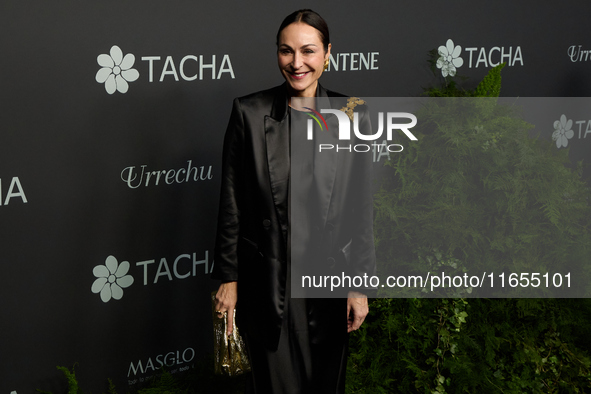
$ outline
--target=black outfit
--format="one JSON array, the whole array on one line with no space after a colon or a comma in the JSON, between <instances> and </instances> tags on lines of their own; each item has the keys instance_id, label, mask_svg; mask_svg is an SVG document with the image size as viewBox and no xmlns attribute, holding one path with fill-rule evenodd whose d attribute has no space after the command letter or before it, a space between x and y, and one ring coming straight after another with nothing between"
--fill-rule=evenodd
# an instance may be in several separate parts
<instances>
[{"instance_id":1,"label":"black outfit","mask_svg":"<svg viewBox=\"0 0 591 394\"><path fill-rule=\"evenodd\" d=\"M290 248L291 234L289 189L290 177L290 143L287 87L282 86L249 95L235 100L224 143L221 192L213 278L225 281L238 281L237 323L245 337L252 362L255 393L343 393L347 342L346 299L290 299ZM314 253L314 264L322 264L325 259L331 262L336 274L346 270L350 274L373 275L375 268L372 225L371 178L353 177L365 179L368 199L348 200L349 171L365 171L368 167L354 161L359 155L328 155L323 155L325 170L315 178L313 206L319 207L317 221L297 233L306 237L302 244L324 245L320 253ZM318 85L317 97L327 99L345 96L326 90ZM339 130L335 122L331 130ZM335 131L331 138L337 138Z\"/></svg>"}]
</instances>

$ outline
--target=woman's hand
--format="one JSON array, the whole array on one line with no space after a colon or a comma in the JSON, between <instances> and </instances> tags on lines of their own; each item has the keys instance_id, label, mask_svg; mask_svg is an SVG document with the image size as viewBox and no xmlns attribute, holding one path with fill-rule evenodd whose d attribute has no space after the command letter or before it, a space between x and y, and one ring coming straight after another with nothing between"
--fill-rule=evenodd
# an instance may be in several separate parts
<instances>
[{"instance_id":1,"label":"woman's hand","mask_svg":"<svg viewBox=\"0 0 591 394\"><path fill-rule=\"evenodd\" d=\"M347 303L348 333L359 329L369 311L368 305L368 301L367 296L361 293L351 291L348 295Z\"/></svg>"},{"instance_id":2,"label":"woman's hand","mask_svg":"<svg viewBox=\"0 0 591 394\"><path fill-rule=\"evenodd\" d=\"M227 332L227 336L231 336L233 329L234 310L237 302L237 281L232 282L227 282L221 284L216 295L216 299L215 310L219 312L217 316L219 318L223 318L224 312L227 312L228 321Z\"/></svg>"}]
</instances>

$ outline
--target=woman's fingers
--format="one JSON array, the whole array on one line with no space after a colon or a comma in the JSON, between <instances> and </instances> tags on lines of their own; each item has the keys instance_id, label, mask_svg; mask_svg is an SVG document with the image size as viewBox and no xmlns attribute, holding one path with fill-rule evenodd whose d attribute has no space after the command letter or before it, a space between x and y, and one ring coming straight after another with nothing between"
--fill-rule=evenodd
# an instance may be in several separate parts
<instances>
[{"instance_id":1,"label":"woman's fingers","mask_svg":"<svg viewBox=\"0 0 591 394\"><path fill-rule=\"evenodd\" d=\"M369 311L368 305L368 301L366 296L360 293L356 292L350 292L347 301L347 309L348 319L347 328L349 333L358 329L359 329L366 317Z\"/></svg>"},{"instance_id":2,"label":"woman's fingers","mask_svg":"<svg viewBox=\"0 0 591 394\"><path fill-rule=\"evenodd\" d=\"M233 309L232 308L232 313L228 312L228 317L227 336L231 336L233 331L233 314L234 316Z\"/></svg>"},{"instance_id":3,"label":"woman's fingers","mask_svg":"<svg viewBox=\"0 0 591 394\"><path fill-rule=\"evenodd\" d=\"M234 310L236 305L237 299L237 282L227 282L221 284L219 289L216 295L216 304L215 306L218 318L223 318L226 313L228 317L227 335L229 336L232 334L233 330Z\"/></svg>"}]
</instances>

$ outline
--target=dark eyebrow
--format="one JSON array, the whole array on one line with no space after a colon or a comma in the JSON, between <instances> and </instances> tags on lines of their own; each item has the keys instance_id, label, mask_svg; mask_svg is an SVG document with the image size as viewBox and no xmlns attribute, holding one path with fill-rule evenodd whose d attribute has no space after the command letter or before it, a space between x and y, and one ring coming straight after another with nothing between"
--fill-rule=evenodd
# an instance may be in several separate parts
<instances>
[{"instance_id":1,"label":"dark eyebrow","mask_svg":"<svg viewBox=\"0 0 591 394\"><path fill-rule=\"evenodd\" d=\"M317 47L317 45L310 43L311 44L306 44L302 46L302 48L313 47ZM282 44L278 47L280 48L282 47L287 48L293 50L293 48L286 44Z\"/></svg>"}]
</instances>

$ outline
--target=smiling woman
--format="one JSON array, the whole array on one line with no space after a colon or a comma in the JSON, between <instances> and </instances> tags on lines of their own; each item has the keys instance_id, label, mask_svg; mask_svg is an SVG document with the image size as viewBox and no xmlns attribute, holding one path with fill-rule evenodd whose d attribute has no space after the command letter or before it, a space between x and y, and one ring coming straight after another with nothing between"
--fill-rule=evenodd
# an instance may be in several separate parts
<instances>
[{"instance_id":1,"label":"smiling woman","mask_svg":"<svg viewBox=\"0 0 591 394\"><path fill-rule=\"evenodd\" d=\"M291 95L297 97L315 97L319 79L329 60L331 44L322 43L321 39L326 39L317 29L303 22L296 22L288 25L280 32L278 40L278 63L280 70L287 82Z\"/></svg>"},{"instance_id":2,"label":"smiling woman","mask_svg":"<svg viewBox=\"0 0 591 394\"><path fill-rule=\"evenodd\" d=\"M277 55L279 69L286 82L280 86L236 99L224 139L222 177L213 278L223 281L216 295L216 310L221 318L228 311L228 336L232 330L232 317L237 301L236 319L245 340L252 366L249 392L281 394L288 393L344 393L348 333L359 328L368 312L367 296L356 292L345 292L342 299L291 298L291 277L292 251L307 252L318 265L326 265L327 257L343 254L342 250L351 250L349 262L334 268L340 270L355 267L366 273L373 272L375 265L370 184L360 188L368 191L369 199L353 199L351 191L343 185L351 185L349 169L366 167L354 165L354 155L343 156L322 168L308 161L304 175L309 178L329 174L331 186L327 192L317 184L295 194L294 201L303 201L307 207L324 206L329 215L310 215L315 224L314 234L296 220L291 221L292 199L295 188L291 188L291 157L290 120L307 116L300 109L314 110L316 100L312 99L304 105L292 103L291 97L315 97L338 101L343 95L324 89L318 81L328 63L331 48L327 23L313 10L299 10L286 17L277 32ZM321 262L321 254L309 253L308 238L304 243L295 235L304 233L324 242L326 254ZM353 205L355 220L341 220Z\"/></svg>"}]
</instances>

